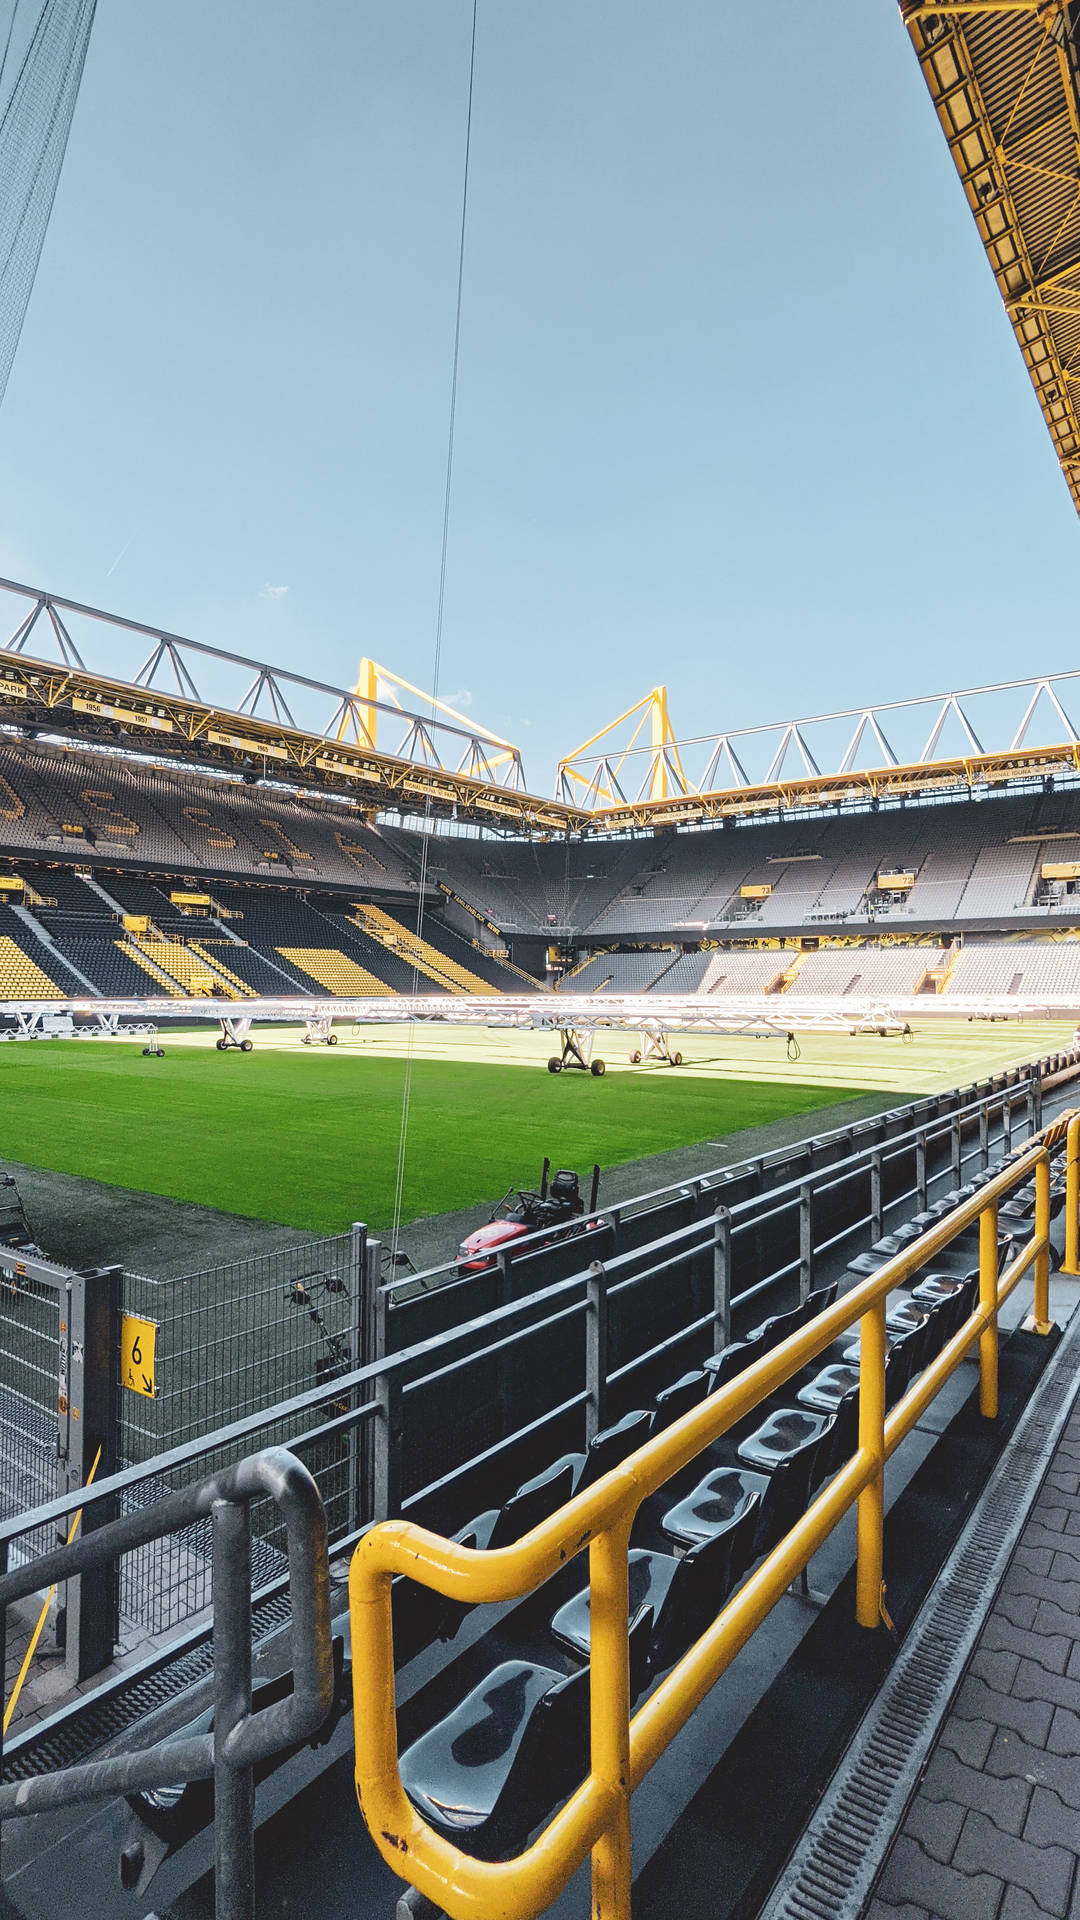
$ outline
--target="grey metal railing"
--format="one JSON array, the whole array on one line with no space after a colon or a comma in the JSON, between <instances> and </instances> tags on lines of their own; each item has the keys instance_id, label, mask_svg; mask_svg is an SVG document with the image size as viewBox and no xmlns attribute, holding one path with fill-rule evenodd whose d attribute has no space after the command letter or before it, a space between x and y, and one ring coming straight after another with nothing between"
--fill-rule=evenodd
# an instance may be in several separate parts
<instances>
[{"instance_id":1,"label":"grey metal railing","mask_svg":"<svg viewBox=\"0 0 1080 1920\"><path fill-rule=\"evenodd\" d=\"M309 1470L284 1448L257 1453L146 1510L114 1520L21 1567L8 1569L9 1536L0 1540L0 1637L4 1635L7 1607L35 1593L43 1582L73 1581L107 1569L124 1552L209 1516L213 1530L213 1625L214 1717L209 1732L161 1741L146 1748L0 1785L0 1818L41 1813L88 1801L207 1779L214 1781L215 1893L218 1920L254 1920L254 1765L315 1735L327 1720L336 1699L331 1641L326 1521L317 1486ZM292 1619L292 1688L286 1697L256 1711L252 1710L251 1503L258 1497L270 1497L284 1521L288 1546L288 1588ZM70 1496L39 1511L41 1525L66 1520L73 1506ZM94 1505L111 1497L100 1489Z\"/></svg>"}]
</instances>

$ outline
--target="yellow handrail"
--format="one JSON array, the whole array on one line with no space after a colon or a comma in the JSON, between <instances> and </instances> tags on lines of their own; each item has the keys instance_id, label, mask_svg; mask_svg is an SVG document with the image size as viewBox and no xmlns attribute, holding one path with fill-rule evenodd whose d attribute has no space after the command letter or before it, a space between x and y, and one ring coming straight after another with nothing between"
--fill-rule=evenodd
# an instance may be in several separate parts
<instances>
[{"instance_id":1,"label":"yellow handrail","mask_svg":"<svg viewBox=\"0 0 1080 1920\"><path fill-rule=\"evenodd\" d=\"M468 1548L402 1519L372 1527L355 1548L349 1577L357 1789L361 1812L385 1861L455 1920L531 1920L555 1899L591 1850L595 1920L630 1920L630 1795L849 1508L857 1501L856 1618L871 1629L883 1618L883 1474L888 1459L977 1340L979 1345L981 1411L989 1418L997 1413L998 1311L1028 1270L1034 1268L1034 1327L1048 1332L1050 1150L1068 1137L1068 1232L1076 1249L1080 1195L1080 1110L1042 1130L1013 1164L903 1251L515 1544L488 1552ZM524 1598L588 1546L591 1593L591 1755L589 1775L528 1849L511 1861L488 1863L463 1852L424 1823L402 1787L398 1766L390 1586L399 1574L467 1606ZM629 1717L628 1542L640 1504L856 1323L861 1323L858 1448L633 1717ZM886 1297L978 1219L980 1223L980 1304L887 1416L885 1411ZM999 1277L996 1223L998 1202L1035 1173L1034 1236Z\"/></svg>"}]
</instances>

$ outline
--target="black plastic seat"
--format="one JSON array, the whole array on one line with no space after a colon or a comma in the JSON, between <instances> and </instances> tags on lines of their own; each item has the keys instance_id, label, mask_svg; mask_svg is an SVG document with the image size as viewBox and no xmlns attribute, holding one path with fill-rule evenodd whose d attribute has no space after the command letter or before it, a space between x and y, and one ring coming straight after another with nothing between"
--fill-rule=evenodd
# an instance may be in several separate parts
<instances>
[{"instance_id":1,"label":"black plastic seat","mask_svg":"<svg viewBox=\"0 0 1080 1920\"><path fill-rule=\"evenodd\" d=\"M753 1433L738 1444L738 1458L752 1469L770 1473L783 1461L791 1461L791 1473L800 1481L805 1475L807 1497L815 1482L815 1470L825 1437L830 1430L834 1416L817 1413L801 1407L782 1408L773 1412Z\"/></svg>"},{"instance_id":2,"label":"black plastic seat","mask_svg":"<svg viewBox=\"0 0 1080 1920\"><path fill-rule=\"evenodd\" d=\"M652 1410L637 1409L629 1412L616 1423L597 1434L588 1446L583 1466L574 1490L578 1492L594 1483L625 1460L649 1440L653 1422Z\"/></svg>"},{"instance_id":3,"label":"black plastic seat","mask_svg":"<svg viewBox=\"0 0 1080 1920\"><path fill-rule=\"evenodd\" d=\"M763 1357L767 1349L762 1341L745 1340L729 1343L719 1355L711 1356L703 1363L704 1370L710 1375L710 1394L727 1384L755 1361Z\"/></svg>"},{"instance_id":4,"label":"black plastic seat","mask_svg":"<svg viewBox=\"0 0 1080 1920\"><path fill-rule=\"evenodd\" d=\"M840 1361L828 1365L796 1392L795 1398L800 1405L821 1413L835 1412L850 1391L858 1389L860 1377L858 1365Z\"/></svg>"},{"instance_id":5,"label":"black plastic seat","mask_svg":"<svg viewBox=\"0 0 1080 1920\"><path fill-rule=\"evenodd\" d=\"M530 1832L580 1782L589 1767L589 1666L567 1676L550 1667L513 1659L500 1665L473 1689L452 1712L411 1745L400 1758L400 1779L413 1805L433 1829L471 1855L484 1859L511 1858L522 1850ZM630 1624L631 1690L641 1692L653 1619L646 1608Z\"/></svg>"},{"instance_id":6,"label":"black plastic seat","mask_svg":"<svg viewBox=\"0 0 1080 1920\"><path fill-rule=\"evenodd\" d=\"M652 1429L652 1437L664 1430L701 1402L709 1391L710 1375L704 1368L687 1371L680 1378L657 1394Z\"/></svg>"},{"instance_id":7,"label":"black plastic seat","mask_svg":"<svg viewBox=\"0 0 1080 1920\"><path fill-rule=\"evenodd\" d=\"M502 1508L489 1510L474 1519L452 1536L457 1543L480 1550L494 1550L517 1541L553 1514L573 1496L576 1484L575 1459L582 1460L583 1456L567 1456L551 1465L518 1489ZM446 1640L453 1638L470 1609L468 1605L427 1591L425 1595L429 1624L426 1643L437 1637ZM424 1614L421 1603L401 1602L403 1624L407 1612Z\"/></svg>"},{"instance_id":8,"label":"black plastic seat","mask_svg":"<svg viewBox=\"0 0 1080 1920\"><path fill-rule=\"evenodd\" d=\"M692 1548L723 1533L734 1532L738 1539L733 1543L732 1582L739 1578L757 1554L759 1530L765 1504L773 1488L769 1476L727 1466L715 1470L703 1478L692 1492L665 1513L660 1524L664 1534L678 1544Z\"/></svg>"},{"instance_id":9,"label":"black plastic seat","mask_svg":"<svg viewBox=\"0 0 1080 1920\"><path fill-rule=\"evenodd\" d=\"M733 1556L743 1546L737 1523L701 1541L680 1559L668 1554L635 1549L629 1553L629 1607L632 1615L644 1606L652 1611L653 1623L649 1657L650 1675L657 1675L669 1669L709 1627L722 1608L738 1575L732 1575ZM550 1625L555 1638L573 1653L587 1660L590 1655L590 1588L585 1588L555 1613Z\"/></svg>"}]
</instances>

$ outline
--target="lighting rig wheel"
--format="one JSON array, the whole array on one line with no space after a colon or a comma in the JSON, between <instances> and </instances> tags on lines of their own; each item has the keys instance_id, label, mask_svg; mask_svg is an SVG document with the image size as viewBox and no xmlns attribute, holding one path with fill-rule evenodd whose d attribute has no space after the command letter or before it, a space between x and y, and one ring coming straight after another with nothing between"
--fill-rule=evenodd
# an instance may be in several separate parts
<instances>
[{"instance_id":1,"label":"lighting rig wheel","mask_svg":"<svg viewBox=\"0 0 1080 1920\"><path fill-rule=\"evenodd\" d=\"M557 1074L562 1072L562 1060L554 1056L548 1059L548 1073Z\"/></svg>"},{"instance_id":2,"label":"lighting rig wheel","mask_svg":"<svg viewBox=\"0 0 1080 1920\"><path fill-rule=\"evenodd\" d=\"M249 1038L244 1038L240 1044L241 1050L246 1053L250 1053L253 1049L253 1041Z\"/></svg>"},{"instance_id":3,"label":"lighting rig wheel","mask_svg":"<svg viewBox=\"0 0 1080 1920\"><path fill-rule=\"evenodd\" d=\"M600 1059L594 1059L591 1064L590 1069L591 1074L595 1077L603 1077L606 1071L606 1066L604 1061Z\"/></svg>"},{"instance_id":4,"label":"lighting rig wheel","mask_svg":"<svg viewBox=\"0 0 1080 1920\"><path fill-rule=\"evenodd\" d=\"M220 1037L215 1041L216 1050L223 1051L226 1049L227 1043L224 1037Z\"/></svg>"},{"instance_id":5,"label":"lighting rig wheel","mask_svg":"<svg viewBox=\"0 0 1080 1920\"><path fill-rule=\"evenodd\" d=\"M302 1037L302 1044L310 1046L311 1042L311 1037L310 1033L305 1033Z\"/></svg>"},{"instance_id":6,"label":"lighting rig wheel","mask_svg":"<svg viewBox=\"0 0 1080 1920\"><path fill-rule=\"evenodd\" d=\"M642 1056L640 1050L635 1050L629 1055L630 1063L635 1065L640 1064Z\"/></svg>"},{"instance_id":7,"label":"lighting rig wheel","mask_svg":"<svg viewBox=\"0 0 1080 1920\"><path fill-rule=\"evenodd\" d=\"M330 1032L327 1037L327 1045L334 1048L338 1043L338 1035L334 1032Z\"/></svg>"},{"instance_id":8,"label":"lighting rig wheel","mask_svg":"<svg viewBox=\"0 0 1080 1920\"><path fill-rule=\"evenodd\" d=\"M681 1052L676 1052L673 1058L673 1063L676 1067L681 1066L683 1059Z\"/></svg>"}]
</instances>

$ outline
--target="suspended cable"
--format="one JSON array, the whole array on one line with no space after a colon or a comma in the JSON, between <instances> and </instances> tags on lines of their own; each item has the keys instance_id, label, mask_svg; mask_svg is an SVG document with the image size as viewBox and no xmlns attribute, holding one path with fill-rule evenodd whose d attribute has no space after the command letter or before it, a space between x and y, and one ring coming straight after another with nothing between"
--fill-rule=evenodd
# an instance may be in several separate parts
<instances>
[{"instance_id":1,"label":"suspended cable","mask_svg":"<svg viewBox=\"0 0 1080 1920\"><path fill-rule=\"evenodd\" d=\"M52 208L80 84L97 0L45 0L0 117L0 396L2 400L20 336ZM7 66L17 6L12 14L1 65Z\"/></svg>"},{"instance_id":2,"label":"suspended cable","mask_svg":"<svg viewBox=\"0 0 1080 1920\"><path fill-rule=\"evenodd\" d=\"M478 0L473 0L460 218L457 279L440 560L432 678L432 720L437 717L436 703L440 685L459 372L463 291L477 34ZM391 1235L391 1262L397 1261L407 1153L415 1040L415 1021L410 1021L408 1028ZM412 993L417 994L420 980L419 945L423 934L432 808L430 795L425 797L416 924L417 946L413 956Z\"/></svg>"}]
</instances>

